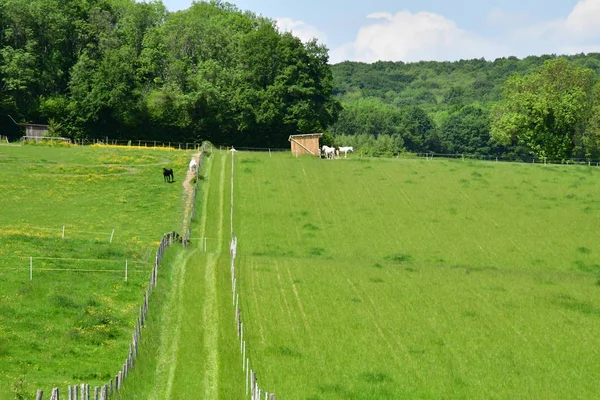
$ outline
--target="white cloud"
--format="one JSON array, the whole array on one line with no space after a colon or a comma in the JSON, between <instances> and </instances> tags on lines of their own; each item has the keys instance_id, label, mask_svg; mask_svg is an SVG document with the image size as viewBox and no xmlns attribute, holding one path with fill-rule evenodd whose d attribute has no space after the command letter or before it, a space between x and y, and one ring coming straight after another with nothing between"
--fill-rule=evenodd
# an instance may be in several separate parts
<instances>
[{"instance_id":1,"label":"white cloud","mask_svg":"<svg viewBox=\"0 0 600 400\"><path fill-rule=\"evenodd\" d=\"M346 59L358 61L372 62L380 60L405 61L434 60L454 60L464 58L477 58L490 56L498 51L495 44L491 41L482 38L473 33L458 28L455 22L437 14L426 12L412 13L408 11L402 11L395 14L387 13L376 13L366 16L374 22L360 29L354 42L333 50L331 54L332 62L338 62Z\"/></svg>"},{"instance_id":2,"label":"white cloud","mask_svg":"<svg viewBox=\"0 0 600 400\"><path fill-rule=\"evenodd\" d=\"M567 17L559 19L534 23L529 21L527 15L522 13L512 14L499 9L492 10L486 20L489 26L501 31L496 36L484 36L462 29L453 21L441 15L426 12L412 13L408 11L401 11L394 14L387 12L379 12L368 15L369 23L359 29L353 42L345 44L332 50L330 54L332 64L346 60L372 62L379 60L406 61L435 60L439 61L478 58L494 59L498 57L535 55L552 53L561 54L570 54L600 50L600 0L580 0Z\"/></svg>"},{"instance_id":3,"label":"white cloud","mask_svg":"<svg viewBox=\"0 0 600 400\"><path fill-rule=\"evenodd\" d=\"M598 38L600 35L600 0L580 0L566 19L563 26L572 33L582 37L591 37Z\"/></svg>"},{"instance_id":4,"label":"white cloud","mask_svg":"<svg viewBox=\"0 0 600 400\"><path fill-rule=\"evenodd\" d=\"M302 21L295 21L290 18L276 18L276 25L279 30L284 32L289 31L295 36L304 42L307 42L315 38L322 44L326 43L327 38L326 34L321 31L317 28Z\"/></svg>"}]
</instances>

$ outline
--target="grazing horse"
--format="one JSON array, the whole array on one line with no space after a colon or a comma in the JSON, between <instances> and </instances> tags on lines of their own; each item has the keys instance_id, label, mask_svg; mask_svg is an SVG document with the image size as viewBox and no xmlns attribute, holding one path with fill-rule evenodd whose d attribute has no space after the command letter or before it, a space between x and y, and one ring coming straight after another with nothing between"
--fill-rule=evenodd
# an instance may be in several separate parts
<instances>
[{"instance_id":1,"label":"grazing horse","mask_svg":"<svg viewBox=\"0 0 600 400\"><path fill-rule=\"evenodd\" d=\"M322 150L325 156L325 158L329 159L333 159L335 157L335 153L336 151L335 147L330 147L326 145L322 145Z\"/></svg>"},{"instance_id":2,"label":"grazing horse","mask_svg":"<svg viewBox=\"0 0 600 400\"><path fill-rule=\"evenodd\" d=\"M348 151L353 152L353 147L351 146L347 146L349 147L341 147L339 148L339 152L343 152L344 154L344 158L348 157L347 156Z\"/></svg>"},{"instance_id":3,"label":"grazing horse","mask_svg":"<svg viewBox=\"0 0 600 400\"><path fill-rule=\"evenodd\" d=\"M163 168L163 173L164 181L167 182L174 182L174 177L173 170L171 169Z\"/></svg>"},{"instance_id":4,"label":"grazing horse","mask_svg":"<svg viewBox=\"0 0 600 400\"><path fill-rule=\"evenodd\" d=\"M190 171L194 171L196 169L197 165L197 163L195 159L192 159L189 164L189 169Z\"/></svg>"}]
</instances>

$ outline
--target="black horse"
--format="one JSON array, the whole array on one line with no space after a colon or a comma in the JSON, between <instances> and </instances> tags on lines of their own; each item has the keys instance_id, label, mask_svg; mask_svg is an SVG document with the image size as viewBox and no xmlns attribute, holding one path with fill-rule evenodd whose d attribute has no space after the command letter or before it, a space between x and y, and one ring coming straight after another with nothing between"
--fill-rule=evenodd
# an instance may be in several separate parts
<instances>
[{"instance_id":1,"label":"black horse","mask_svg":"<svg viewBox=\"0 0 600 400\"><path fill-rule=\"evenodd\" d=\"M173 170L171 169L163 168L163 173L164 181L167 182L174 182L174 177Z\"/></svg>"}]
</instances>

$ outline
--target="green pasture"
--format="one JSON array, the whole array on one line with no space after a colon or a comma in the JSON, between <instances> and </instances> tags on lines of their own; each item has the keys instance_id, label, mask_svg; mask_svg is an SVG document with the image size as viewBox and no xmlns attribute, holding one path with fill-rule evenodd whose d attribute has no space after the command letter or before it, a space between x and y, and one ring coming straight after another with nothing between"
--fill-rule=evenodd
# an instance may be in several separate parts
<instances>
[{"instance_id":1,"label":"green pasture","mask_svg":"<svg viewBox=\"0 0 600 400\"><path fill-rule=\"evenodd\" d=\"M217 151L210 158L205 155L196 202L196 212L192 229L191 245L184 251L176 256L162 272L148 327L145 331L136 365L120 394L121 399L159 400L182 399L244 399L245 381L236 333L234 308L232 304L229 245L230 241L230 197L231 156ZM204 236L207 240L206 252L203 245Z\"/></svg>"},{"instance_id":2,"label":"green pasture","mask_svg":"<svg viewBox=\"0 0 600 400\"><path fill-rule=\"evenodd\" d=\"M239 152L235 154L234 229L238 238L238 283L250 358L262 388L286 399L336 399L545 398L594 399L600 391L600 251L597 236L600 208L600 168L588 167L438 160L351 159L331 160Z\"/></svg>"},{"instance_id":3,"label":"green pasture","mask_svg":"<svg viewBox=\"0 0 600 400\"><path fill-rule=\"evenodd\" d=\"M182 184L191 152L128 148L85 147L1 146L0 151L0 399L11 399L17 396L32 396L39 387L49 393L49 388L86 382L96 386L115 376L126 358L133 328L149 278L157 247L163 233L175 230L182 233L184 205ZM163 183L162 169L165 165L175 169L175 184ZM128 264L128 281L125 282L125 260ZM31 259L33 263L33 280L29 279Z\"/></svg>"}]
</instances>

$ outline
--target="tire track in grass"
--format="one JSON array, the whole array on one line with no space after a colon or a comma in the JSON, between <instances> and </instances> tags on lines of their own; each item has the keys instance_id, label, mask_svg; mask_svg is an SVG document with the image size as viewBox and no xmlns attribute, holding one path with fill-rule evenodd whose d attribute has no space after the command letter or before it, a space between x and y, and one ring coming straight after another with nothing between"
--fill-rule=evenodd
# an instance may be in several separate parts
<instances>
[{"instance_id":1,"label":"tire track in grass","mask_svg":"<svg viewBox=\"0 0 600 400\"><path fill-rule=\"evenodd\" d=\"M456 260L457 254L452 245L448 245L448 240L442 241L439 236L435 233L435 229L433 229L430 222L423 220L423 225L430 234L434 239L434 243L440 243L445 242L446 244L445 248L450 250L453 256ZM414 203L400 184L397 186L399 191L405 199L407 203L412 210L413 215L421 214ZM385 176L393 181L394 179L387 170L383 170ZM426 190L424 195L429 199L431 198Z\"/></svg>"},{"instance_id":2,"label":"tire track in grass","mask_svg":"<svg viewBox=\"0 0 600 400\"><path fill-rule=\"evenodd\" d=\"M216 252L208 255L207 259L205 277L206 286L205 301L202 314L203 318L203 325L205 330L204 341L204 348L207 358L205 365L204 378L204 399L214 399L218 398L219 362L219 350L218 345L219 327L218 323L219 319L219 315L217 293L217 286L216 269L223 247L223 233L225 194L225 164L227 157L222 157L220 169L218 219L217 230L217 248Z\"/></svg>"},{"instance_id":3,"label":"tire track in grass","mask_svg":"<svg viewBox=\"0 0 600 400\"><path fill-rule=\"evenodd\" d=\"M292 277L290 268L288 266L287 270L290 280L294 294L296 298L299 309L302 315L302 318L304 321L305 328L309 331L311 330L310 325L301 300L295 283Z\"/></svg>"},{"instance_id":4,"label":"tire track in grass","mask_svg":"<svg viewBox=\"0 0 600 400\"><path fill-rule=\"evenodd\" d=\"M156 374L157 382L149 398L158 400L170 398L170 394L176 366L176 359L180 336L180 331L183 315L182 305L184 292L183 288L185 284L185 272L187 263L195 251L186 254L182 252L173 263L178 266L175 281L175 286L172 291L168 301L165 306L166 310L163 313L166 318L164 322L160 337L161 348L159 350ZM156 392L163 388L165 392ZM168 310L174 310L174 312L166 311Z\"/></svg>"},{"instance_id":5,"label":"tire track in grass","mask_svg":"<svg viewBox=\"0 0 600 400\"><path fill-rule=\"evenodd\" d=\"M254 303L255 305L256 317L254 322L258 322L259 331L261 339L262 344L266 343L262 321L265 319L261 314L257 293L259 293L260 289L255 281L256 275L256 270L254 262L251 267L252 271L251 276L251 285Z\"/></svg>"},{"instance_id":6,"label":"tire track in grass","mask_svg":"<svg viewBox=\"0 0 600 400\"><path fill-rule=\"evenodd\" d=\"M218 333L219 323L218 318L216 266L221 255L223 240L225 165L226 157L223 157L217 169L219 185L217 225L214 229L218 235L216 253L207 254L204 273L205 289L202 310L190 313L195 305L186 300L186 296L195 291L195 280L186 279L186 270L190 270L191 278L202 276L202 257L199 258L197 249L181 255L177 261L178 268L172 293L166 305L165 318L161 335L161 345L156 373L156 382L153 393L148 397L152 400L159 400L198 396L198 385L205 391L201 398L218 398L219 359L218 354ZM199 237L207 236L207 220L210 178L205 187ZM186 335L181 332L186 329L184 317L188 319L202 319L202 332L195 336ZM202 387L199 380L188 380L187 387L180 387L185 392L175 392L175 381L181 380L183 375L202 376ZM190 346L190 341L199 340L199 335L203 337L202 345L197 346L197 354L181 354L186 346L192 349L196 346ZM205 358L202 367L190 363L190 359L202 354ZM207 168L205 172L207 176L211 175L212 163L206 163Z\"/></svg>"},{"instance_id":7,"label":"tire track in grass","mask_svg":"<svg viewBox=\"0 0 600 400\"><path fill-rule=\"evenodd\" d=\"M295 326L293 322L291 309L288 302L287 297L285 294L284 285L282 281L278 263L279 262L275 261L275 265L278 279L280 292L283 299L283 303L280 302L280 306L283 314L285 314L283 305L285 305L285 310L287 313L289 321L289 325L291 328L293 336L296 337L296 330Z\"/></svg>"},{"instance_id":8,"label":"tire track in grass","mask_svg":"<svg viewBox=\"0 0 600 400\"><path fill-rule=\"evenodd\" d=\"M153 391L149 394L149 399L153 400L170 399L177 366L177 355L179 352L179 344L181 333L181 329L183 318L183 306L186 268L188 263L197 251L197 249L190 252L179 254L174 263L177 271L174 280L174 286L168 299L165 305L165 310L161 313L166 317L160 334L160 341L161 345L158 351L158 356L156 372L156 384ZM204 192L203 204L206 205L210 180L208 181ZM206 209L204 205L202 216L202 227L205 222ZM209 174L211 163L206 163L207 174ZM188 219L188 204L186 204L186 214L184 219Z\"/></svg>"},{"instance_id":9,"label":"tire track in grass","mask_svg":"<svg viewBox=\"0 0 600 400\"><path fill-rule=\"evenodd\" d=\"M367 318L376 329L378 334L389 350L390 356L395 360L397 364L402 364L409 360L410 362L409 366L413 373L415 378L419 381L421 386L426 386L426 379L417 367L419 363L399 337L399 336L392 333L387 334L379 323L379 321L385 321L380 311L381 306L369 295L368 291L360 289L344 272L342 268L337 268L340 274L348 283L354 293L363 302L366 297L369 301L370 307L370 312ZM405 356L402 359L401 355Z\"/></svg>"}]
</instances>

